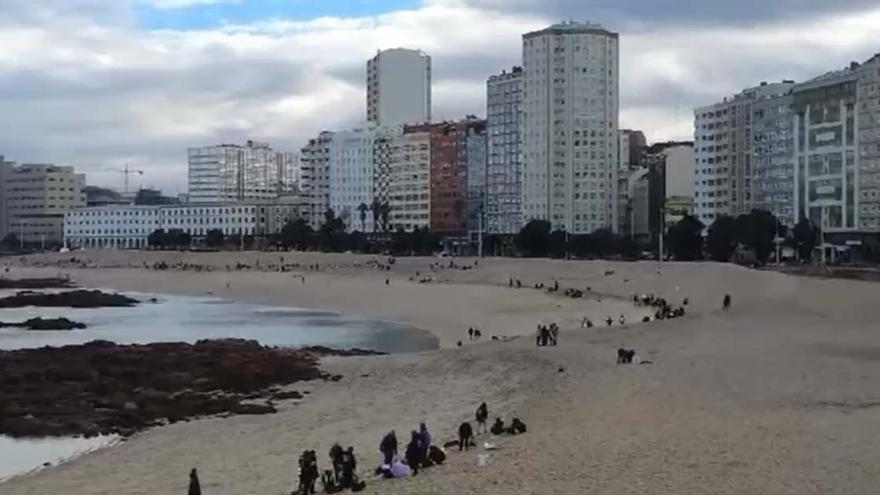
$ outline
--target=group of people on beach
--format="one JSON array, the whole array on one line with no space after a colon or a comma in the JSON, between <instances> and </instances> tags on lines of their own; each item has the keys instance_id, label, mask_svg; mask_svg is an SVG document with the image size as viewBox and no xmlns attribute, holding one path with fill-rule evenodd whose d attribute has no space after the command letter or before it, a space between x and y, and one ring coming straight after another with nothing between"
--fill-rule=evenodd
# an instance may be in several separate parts
<instances>
[{"instance_id":1,"label":"group of people on beach","mask_svg":"<svg viewBox=\"0 0 880 495\"><path fill-rule=\"evenodd\" d=\"M559 327L555 322L548 325L538 324L537 328L536 345L540 347L551 346L556 346L558 342Z\"/></svg>"}]
</instances>

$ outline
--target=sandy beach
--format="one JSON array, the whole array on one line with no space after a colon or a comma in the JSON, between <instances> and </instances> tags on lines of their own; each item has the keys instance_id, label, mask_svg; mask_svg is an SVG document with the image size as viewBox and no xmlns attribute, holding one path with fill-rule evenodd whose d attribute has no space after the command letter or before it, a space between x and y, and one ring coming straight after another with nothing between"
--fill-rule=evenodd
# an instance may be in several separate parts
<instances>
[{"instance_id":1,"label":"sandy beach","mask_svg":"<svg viewBox=\"0 0 880 495\"><path fill-rule=\"evenodd\" d=\"M874 494L880 484L880 446L872 433L880 430L880 286L868 282L807 278L713 263L676 264L494 259L455 259L473 269L428 269L432 263L449 264L447 259L399 258L388 272L367 265L385 257L296 253L145 253L108 251L67 253L1 261L14 277L68 274L84 286L134 291L216 295L234 300L329 310L405 323L433 332L440 340L440 350L416 354L324 359L323 368L345 376L340 382L296 385L312 394L300 403L284 405L278 415L205 419L147 431L112 449L95 452L75 461L0 484L3 495L185 493L189 468L198 466L205 494L287 494L294 488L297 455L304 449L316 449L321 467L334 440L354 447L370 494L653 493ZM369 474L379 461L378 442L393 427L402 441L424 420L438 443L454 438L458 423L470 419L481 401L488 402L490 418L520 416L530 427L525 436L491 438L498 446L485 466L477 466L479 450L450 455L448 464L402 480L376 480ZM632 294L654 293L677 305L689 298L687 317L635 325L649 311L628 302ZM306 268L293 272L225 271L226 264L277 264L281 256ZM562 328L559 347L536 348L533 333L538 322L558 322ZM588 299L572 299L528 287L556 282L563 288L591 289ZM143 270L157 261L215 266L213 272ZM615 364L617 347L632 348L653 364L625 366ZM473 325L483 329L483 342L468 343L466 330ZM599 320L624 314L628 325L607 327ZM57 263L75 256L90 268L75 268ZM734 298L731 311L721 311L721 299L726 292ZM584 315L598 324L590 330L579 327ZM522 280L523 289L508 288L509 278ZM491 336L519 338L492 342ZM430 274L430 284L416 281Z\"/></svg>"}]
</instances>

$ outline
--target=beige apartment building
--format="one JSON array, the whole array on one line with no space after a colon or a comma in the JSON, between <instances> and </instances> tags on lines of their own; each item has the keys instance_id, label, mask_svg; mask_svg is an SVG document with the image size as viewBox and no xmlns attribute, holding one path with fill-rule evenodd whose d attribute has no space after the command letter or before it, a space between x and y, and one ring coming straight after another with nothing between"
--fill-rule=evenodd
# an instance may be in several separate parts
<instances>
[{"instance_id":1,"label":"beige apartment building","mask_svg":"<svg viewBox=\"0 0 880 495\"><path fill-rule=\"evenodd\" d=\"M25 164L6 169L2 185L6 208L5 215L5 230L15 235L26 244L37 246L61 245L63 241L64 217L67 212L86 205L86 199L83 190L85 182L85 175L76 173L73 167L48 164Z\"/></svg>"}]
</instances>

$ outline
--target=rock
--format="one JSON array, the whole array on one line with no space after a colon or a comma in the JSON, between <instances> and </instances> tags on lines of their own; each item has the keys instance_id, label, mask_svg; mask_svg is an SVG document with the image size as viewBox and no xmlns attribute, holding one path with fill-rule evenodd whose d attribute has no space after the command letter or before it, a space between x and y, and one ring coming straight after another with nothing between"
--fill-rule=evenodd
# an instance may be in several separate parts
<instances>
[{"instance_id":1,"label":"rock","mask_svg":"<svg viewBox=\"0 0 880 495\"><path fill-rule=\"evenodd\" d=\"M310 352L264 347L253 341L233 339L216 341L201 341L194 345L183 343L160 343L144 345L120 345L103 341L54 348L48 347L0 352L0 433L14 437L28 437L113 434L128 436L149 427L209 415L238 414L272 414L276 408L270 404L243 402L248 397L259 400L303 397L296 391L281 392L276 388L304 380L316 380L325 376L318 368L318 357Z\"/></svg>"},{"instance_id":2,"label":"rock","mask_svg":"<svg viewBox=\"0 0 880 495\"><path fill-rule=\"evenodd\" d=\"M241 415L250 415L273 414L277 412L273 405L265 404L259 404L249 403L247 404L240 404L233 409L233 413Z\"/></svg>"},{"instance_id":3,"label":"rock","mask_svg":"<svg viewBox=\"0 0 880 495\"><path fill-rule=\"evenodd\" d=\"M25 321L22 326L28 330L42 331L59 330L64 330L85 329L86 325L82 323L76 322L63 317L59 318L45 318L37 317Z\"/></svg>"},{"instance_id":4,"label":"rock","mask_svg":"<svg viewBox=\"0 0 880 495\"><path fill-rule=\"evenodd\" d=\"M303 399L303 394L297 391L285 391L283 392L276 392L272 394L272 399L277 400Z\"/></svg>"},{"instance_id":5,"label":"rock","mask_svg":"<svg viewBox=\"0 0 880 495\"><path fill-rule=\"evenodd\" d=\"M339 356L343 357L362 356L373 356L386 355L387 353L376 351L356 348L348 349L336 349L324 346L309 346L301 349L301 350L323 356Z\"/></svg>"},{"instance_id":6,"label":"rock","mask_svg":"<svg viewBox=\"0 0 880 495\"><path fill-rule=\"evenodd\" d=\"M11 296L0 298L0 308L14 308L30 306L47 307L95 308L102 307L129 307L139 303L139 301L120 294L110 294L97 290L77 290L55 293L41 293L29 291L23 291Z\"/></svg>"}]
</instances>

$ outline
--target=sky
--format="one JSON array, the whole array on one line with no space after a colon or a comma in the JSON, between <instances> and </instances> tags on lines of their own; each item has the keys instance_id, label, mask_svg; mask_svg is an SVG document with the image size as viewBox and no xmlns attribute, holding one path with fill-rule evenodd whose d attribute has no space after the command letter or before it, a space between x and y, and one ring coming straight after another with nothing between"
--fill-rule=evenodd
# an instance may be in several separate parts
<instances>
[{"instance_id":1,"label":"sky","mask_svg":"<svg viewBox=\"0 0 880 495\"><path fill-rule=\"evenodd\" d=\"M132 177L133 185L160 187L169 193L186 192L186 148L254 139L269 142L276 149L295 151L321 130L341 130L362 125L365 118L365 62L379 49L398 47L419 48L431 54L433 63L433 112L435 119L455 119L470 114L485 116L485 80L492 74L521 63L521 34L566 19L597 22L621 34L621 127L644 130L649 140L692 139L693 110L763 81L804 80L880 53L880 5L874 0L315 0L0 0L0 155L20 163L47 162L74 166L87 173L89 184L122 188L122 166L145 171L143 176Z\"/></svg>"}]
</instances>

